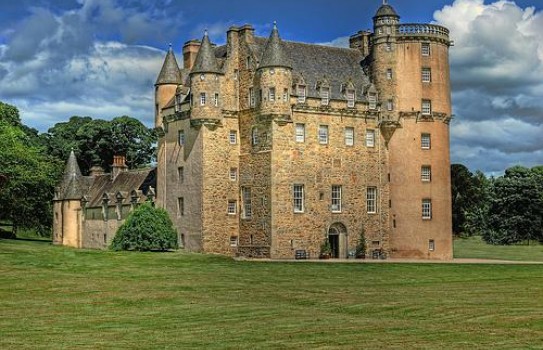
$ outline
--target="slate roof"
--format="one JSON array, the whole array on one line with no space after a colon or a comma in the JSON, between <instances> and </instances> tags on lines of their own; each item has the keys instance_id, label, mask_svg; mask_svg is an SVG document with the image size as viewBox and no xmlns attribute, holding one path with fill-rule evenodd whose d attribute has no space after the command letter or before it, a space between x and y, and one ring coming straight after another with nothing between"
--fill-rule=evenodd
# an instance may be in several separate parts
<instances>
[{"instance_id":1,"label":"slate roof","mask_svg":"<svg viewBox=\"0 0 543 350\"><path fill-rule=\"evenodd\" d=\"M191 70L191 74L198 73L222 73L219 67L215 53L214 49L210 43L208 35L206 31L202 40L202 43L197 55L194 65Z\"/></svg>"},{"instance_id":2,"label":"slate roof","mask_svg":"<svg viewBox=\"0 0 543 350\"><path fill-rule=\"evenodd\" d=\"M164 61L162 68L156 81L155 85L170 84L181 84L182 80L181 73L171 46L170 47Z\"/></svg>"},{"instance_id":3,"label":"slate roof","mask_svg":"<svg viewBox=\"0 0 543 350\"><path fill-rule=\"evenodd\" d=\"M290 56L286 53L281 40L279 34L277 27L274 22L274 27L266 44L262 58L259 65L259 68L274 67L281 67L292 68Z\"/></svg>"},{"instance_id":4,"label":"slate roof","mask_svg":"<svg viewBox=\"0 0 543 350\"><path fill-rule=\"evenodd\" d=\"M384 16L392 16L399 17L397 13L392 6L391 6L387 4L383 4L377 11L375 16L374 17L374 18Z\"/></svg>"}]
</instances>

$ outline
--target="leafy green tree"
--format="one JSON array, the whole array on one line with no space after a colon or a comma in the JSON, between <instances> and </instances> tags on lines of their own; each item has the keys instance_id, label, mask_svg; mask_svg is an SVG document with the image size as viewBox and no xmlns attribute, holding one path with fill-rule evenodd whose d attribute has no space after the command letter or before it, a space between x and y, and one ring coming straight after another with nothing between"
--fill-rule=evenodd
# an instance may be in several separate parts
<instances>
[{"instance_id":1,"label":"leafy green tree","mask_svg":"<svg viewBox=\"0 0 543 350\"><path fill-rule=\"evenodd\" d=\"M127 166L132 169L149 164L153 160L156 150L155 145L157 138L154 130L144 126L139 120L126 116L118 117L108 121L88 117L72 116L68 122L58 123L47 131L49 132L42 136L51 154L65 162L72 148L76 154L81 171L84 175L88 174L92 166L98 165L110 172L113 156L119 154L125 155L127 159Z\"/></svg>"},{"instance_id":2,"label":"leafy green tree","mask_svg":"<svg viewBox=\"0 0 543 350\"><path fill-rule=\"evenodd\" d=\"M164 251L170 249L178 249L178 244L177 235L172 223L167 213L164 209L154 207L148 202L139 206L133 211L130 214L118 230L113 240L110 248L113 250L146 251Z\"/></svg>"}]
</instances>

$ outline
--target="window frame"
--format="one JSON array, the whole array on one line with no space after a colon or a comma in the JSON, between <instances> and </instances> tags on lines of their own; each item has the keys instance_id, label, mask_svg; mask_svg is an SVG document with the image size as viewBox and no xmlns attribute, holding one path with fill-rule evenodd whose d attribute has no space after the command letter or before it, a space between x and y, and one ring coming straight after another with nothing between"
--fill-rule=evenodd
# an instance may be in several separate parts
<instances>
[{"instance_id":1,"label":"window frame","mask_svg":"<svg viewBox=\"0 0 543 350\"><path fill-rule=\"evenodd\" d=\"M431 134L429 133L421 133L421 149L426 150L430 150L431 148Z\"/></svg>"},{"instance_id":2,"label":"window frame","mask_svg":"<svg viewBox=\"0 0 543 350\"><path fill-rule=\"evenodd\" d=\"M346 93L347 105L348 108L353 108L355 107L356 93L355 89L347 89Z\"/></svg>"},{"instance_id":3,"label":"window frame","mask_svg":"<svg viewBox=\"0 0 543 350\"><path fill-rule=\"evenodd\" d=\"M366 189L366 212L369 214L376 214L377 212L377 187L375 186L368 186Z\"/></svg>"},{"instance_id":4,"label":"window frame","mask_svg":"<svg viewBox=\"0 0 543 350\"><path fill-rule=\"evenodd\" d=\"M376 110L377 108L377 94L375 93L368 93L368 108L371 110Z\"/></svg>"},{"instance_id":5,"label":"window frame","mask_svg":"<svg viewBox=\"0 0 543 350\"><path fill-rule=\"evenodd\" d=\"M237 143L237 130L230 130L229 133L229 144L232 145L236 145Z\"/></svg>"},{"instance_id":6,"label":"window frame","mask_svg":"<svg viewBox=\"0 0 543 350\"><path fill-rule=\"evenodd\" d=\"M241 187L242 209L242 219L251 219L252 217L252 199L251 188L249 187L243 186Z\"/></svg>"},{"instance_id":7,"label":"window frame","mask_svg":"<svg viewBox=\"0 0 543 350\"><path fill-rule=\"evenodd\" d=\"M393 111L394 109L394 103L393 99L388 99L387 102L387 110L389 111Z\"/></svg>"},{"instance_id":8,"label":"window frame","mask_svg":"<svg viewBox=\"0 0 543 350\"><path fill-rule=\"evenodd\" d=\"M254 146L258 145L259 143L258 127L254 126L251 131L251 145Z\"/></svg>"},{"instance_id":9,"label":"window frame","mask_svg":"<svg viewBox=\"0 0 543 350\"><path fill-rule=\"evenodd\" d=\"M292 194L293 202L293 212L296 213L304 213L305 209L305 189L303 184L293 184L292 191L293 189L293 196Z\"/></svg>"},{"instance_id":10,"label":"window frame","mask_svg":"<svg viewBox=\"0 0 543 350\"><path fill-rule=\"evenodd\" d=\"M344 132L344 137L345 145L348 146L354 146L354 142L355 134L354 127L345 127Z\"/></svg>"},{"instance_id":11,"label":"window frame","mask_svg":"<svg viewBox=\"0 0 543 350\"><path fill-rule=\"evenodd\" d=\"M201 92L200 95L200 106L205 106L206 104L206 98L207 100L206 94L205 92Z\"/></svg>"},{"instance_id":12,"label":"window frame","mask_svg":"<svg viewBox=\"0 0 543 350\"><path fill-rule=\"evenodd\" d=\"M428 42L422 42L421 45L421 56L423 56L427 57L431 56L431 52L430 43Z\"/></svg>"},{"instance_id":13,"label":"window frame","mask_svg":"<svg viewBox=\"0 0 543 350\"><path fill-rule=\"evenodd\" d=\"M421 168L421 181L426 183L431 182L432 175L431 174L431 166L429 165L422 165Z\"/></svg>"},{"instance_id":14,"label":"window frame","mask_svg":"<svg viewBox=\"0 0 543 350\"><path fill-rule=\"evenodd\" d=\"M431 83L432 81L432 79L431 68L427 67L422 67L421 72L421 81L424 83Z\"/></svg>"},{"instance_id":15,"label":"window frame","mask_svg":"<svg viewBox=\"0 0 543 350\"><path fill-rule=\"evenodd\" d=\"M236 215L237 213L237 201L235 200L228 200L227 205L227 214L230 215Z\"/></svg>"},{"instance_id":16,"label":"window frame","mask_svg":"<svg viewBox=\"0 0 543 350\"><path fill-rule=\"evenodd\" d=\"M328 106L330 101L330 89L328 86L324 86L320 88L321 105L324 106Z\"/></svg>"},{"instance_id":17,"label":"window frame","mask_svg":"<svg viewBox=\"0 0 543 350\"><path fill-rule=\"evenodd\" d=\"M300 103L305 103L306 101L306 85L302 84L298 84L300 85L297 85L296 94L297 92L297 102Z\"/></svg>"},{"instance_id":18,"label":"window frame","mask_svg":"<svg viewBox=\"0 0 543 350\"><path fill-rule=\"evenodd\" d=\"M334 213L341 213L342 211L342 185L332 185L331 190L331 203L330 201L331 207L331 212Z\"/></svg>"},{"instance_id":19,"label":"window frame","mask_svg":"<svg viewBox=\"0 0 543 350\"><path fill-rule=\"evenodd\" d=\"M295 141L298 143L304 143L305 141L305 124L303 123L296 123L295 126ZM301 133L298 132L301 131Z\"/></svg>"},{"instance_id":20,"label":"window frame","mask_svg":"<svg viewBox=\"0 0 543 350\"><path fill-rule=\"evenodd\" d=\"M365 146L369 148L375 148L375 144L376 134L375 129L366 129L365 140Z\"/></svg>"},{"instance_id":21,"label":"window frame","mask_svg":"<svg viewBox=\"0 0 543 350\"><path fill-rule=\"evenodd\" d=\"M214 93L214 107L218 107L219 105L219 93L215 92L217 93Z\"/></svg>"},{"instance_id":22,"label":"window frame","mask_svg":"<svg viewBox=\"0 0 543 350\"><path fill-rule=\"evenodd\" d=\"M423 99L421 102L421 114L427 116L432 114L432 105L431 100L427 99Z\"/></svg>"},{"instance_id":23,"label":"window frame","mask_svg":"<svg viewBox=\"0 0 543 350\"><path fill-rule=\"evenodd\" d=\"M233 182L236 182L238 179L238 168L234 167L230 167L229 172L229 180Z\"/></svg>"},{"instance_id":24,"label":"window frame","mask_svg":"<svg viewBox=\"0 0 543 350\"><path fill-rule=\"evenodd\" d=\"M329 142L329 130L328 125L319 125L318 134L318 138L319 144L323 145L327 145Z\"/></svg>"},{"instance_id":25,"label":"window frame","mask_svg":"<svg viewBox=\"0 0 543 350\"><path fill-rule=\"evenodd\" d=\"M249 87L249 105L251 108L256 106L256 99L254 87Z\"/></svg>"},{"instance_id":26,"label":"window frame","mask_svg":"<svg viewBox=\"0 0 543 350\"><path fill-rule=\"evenodd\" d=\"M178 144L181 148L182 147L185 145L186 140L185 135L185 131L183 130L178 130Z\"/></svg>"},{"instance_id":27,"label":"window frame","mask_svg":"<svg viewBox=\"0 0 543 350\"><path fill-rule=\"evenodd\" d=\"M421 202L422 206L421 208L421 212L422 220L431 220L432 218L432 200L429 198L423 198Z\"/></svg>"},{"instance_id":28,"label":"window frame","mask_svg":"<svg viewBox=\"0 0 543 350\"><path fill-rule=\"evenodd\" d=\"M268 90L268 100L271 102L275 102L276 98L276 91L275 87L269 87Z\"/></svg>"}]
</instances>

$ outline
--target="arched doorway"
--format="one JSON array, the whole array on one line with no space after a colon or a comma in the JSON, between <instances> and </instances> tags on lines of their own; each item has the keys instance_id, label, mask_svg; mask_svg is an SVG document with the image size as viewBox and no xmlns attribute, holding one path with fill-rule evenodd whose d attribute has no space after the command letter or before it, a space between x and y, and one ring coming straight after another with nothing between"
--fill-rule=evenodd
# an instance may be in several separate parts
<instances>
[{"instance_id":1,"label":"arched doorway","mask_svg":"<svg viewBox=\"0 0 543 350\"><path fill-rule=\"evenodd\" d=\"M347 258L347 248L346 250L347 242L347 231L346 226L338 222L331 225L328 230L328 238L332 252L331 255L332 258Z\"/></svg>"}]
</instances>

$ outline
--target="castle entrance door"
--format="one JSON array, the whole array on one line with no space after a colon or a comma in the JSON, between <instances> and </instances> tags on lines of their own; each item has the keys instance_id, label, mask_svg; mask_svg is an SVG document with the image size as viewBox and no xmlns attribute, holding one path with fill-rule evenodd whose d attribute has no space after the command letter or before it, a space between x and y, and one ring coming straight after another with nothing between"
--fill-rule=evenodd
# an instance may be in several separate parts
<instances>
[{"instance_id":1,"label":"castle entrance door","mask_svg":"<svg viewBox=\"0 0 543 350\"><path fill-rule=\"evenodd\" d=\"M341 223L335 223L330 226L328 233L328 238L332 252L331 257L334 258L345 258L347 255L347 248L346 250L347 242L347 231L345 226Z\"/></svg>"}]
</instances>

